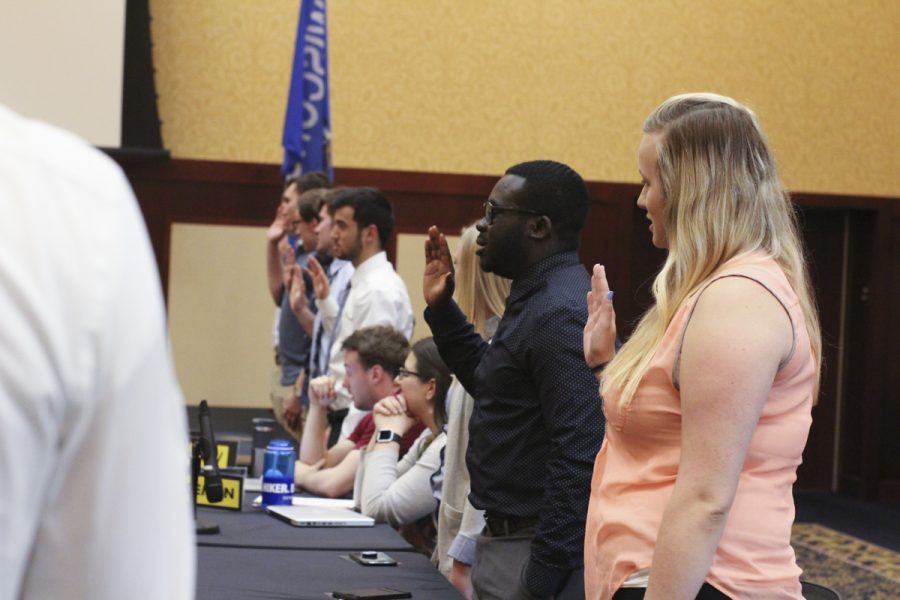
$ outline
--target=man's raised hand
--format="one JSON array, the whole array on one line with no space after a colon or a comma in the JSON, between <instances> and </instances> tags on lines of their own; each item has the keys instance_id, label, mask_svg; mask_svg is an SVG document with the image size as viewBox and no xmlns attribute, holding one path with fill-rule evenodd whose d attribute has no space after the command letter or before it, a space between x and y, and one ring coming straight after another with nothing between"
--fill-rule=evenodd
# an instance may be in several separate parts
<instances>
[{"instance_id":1,"label":"man's raised hand","mask_svg":"<svg viewBox=\"0 0 900 600\"><path fill-rule=\"evenodd\" d=\"M275 218L267 230L267 238L272 244L276 243L285 235L287 227L285 205L281 203L277 206Z\"/></svg>"},{"instance_id":2,"label":"man's raised hand","mask_svg":"<svg viewBox=\"0 0 900 600\"><path fill-rule=\"evenodd\" d=\"M290 306L295 315L299 315L304 309L308 307L308 301L306 295L306 289L301 270L298 265L293 265L292 267L289 290L291 291L289 296Z\"/></svg>"},{"instance_id":3,"label":"man's raised hand","mask_svg":"<svg viewBox=\"0 0 900 600\"><path fill-rule=\"evenodd\" d=\"M326 274L323 268L316 258L312 254L309 258L307 271L312 279L313 285L313 290L318 300L325 300L328 296L330 292L330 285Z\"/></svg>"},{"instance_id":4,"label":"man's raised hand","mask_svg":"<svg viewBox=\"0 0 900 600\"><path fill-rule=\"evenodd\" d=\"M425 242L425 266L423 282L424 299L429 307L435 307L444 303L451 298L455 287L454 272L454 267L448 244L444 236L436 226L431 226L428 231L428 237Z\"/></svg>"}]
</instances>

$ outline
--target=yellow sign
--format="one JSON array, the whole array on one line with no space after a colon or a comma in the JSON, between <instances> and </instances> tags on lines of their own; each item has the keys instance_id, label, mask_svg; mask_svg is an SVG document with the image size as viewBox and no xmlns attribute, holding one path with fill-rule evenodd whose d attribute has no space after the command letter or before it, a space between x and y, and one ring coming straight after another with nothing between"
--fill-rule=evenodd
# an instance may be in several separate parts
<instances>
[{"instance_id":1,"label":"yellow sign","mask_svg":"<svg viewBox=\"0 0 900 600\"><path fill-rule=\"evenodd\" d=\"M225 444L217 444L217 463L220 468L230 466L229 460L231 447Z\"/></svg>"},{"instance_id":2,"label":"yellow sign","mask_svg":"<svg viewBox=\"0 0 900 600\"><path fill-rule=\"evenodd\" d=\"M230 442L228 443L217 443L217 463L219 468L223 468L235 465L236 451L236 442ZM201 460L201 468L205 465L205 461ZM190 446L189 448L189 454L191 451Z\"/></svg>"},{"instance_id":3,"label":"yellow sign","mask_svg":"<svg viewBox=\"0 0 900 600\"><path fill-rule=\"evenodd\" d=\"M206 497L205 490L205 479L203 475L198 476L196 495L197 495L197 505L240 511L242 506L243 490L243 478L241 477L222 474L221 477L223 489L223 500L217 503L210 503Z\"/></svg>"}]
</instances>

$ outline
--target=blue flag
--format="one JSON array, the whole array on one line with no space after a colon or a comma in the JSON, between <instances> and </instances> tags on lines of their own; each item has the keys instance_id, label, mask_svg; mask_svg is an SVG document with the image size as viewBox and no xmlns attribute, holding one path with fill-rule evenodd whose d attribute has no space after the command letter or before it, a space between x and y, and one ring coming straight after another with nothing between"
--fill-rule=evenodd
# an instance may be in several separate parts
<instances>
[{"instance_id":1,"label":"blue flag","mask_svg":"<svg viewBox=\"0 0 900 600\"><path fill-rule=\"evenodd\" d=\"M328 174L329 180L333 179L330 151L331 132L328 83L327 37L325 0L302 0L283 136L284 157L282 172L283 176L321 170Z\"/></svg>"}]
</instances>

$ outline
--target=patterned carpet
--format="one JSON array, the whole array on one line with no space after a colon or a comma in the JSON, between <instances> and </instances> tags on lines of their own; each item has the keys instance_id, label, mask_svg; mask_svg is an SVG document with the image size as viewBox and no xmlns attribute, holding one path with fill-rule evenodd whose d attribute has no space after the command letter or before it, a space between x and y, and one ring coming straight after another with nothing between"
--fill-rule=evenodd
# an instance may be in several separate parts
<instances>
[{"instance_id":1,"label":"patterned carpet","mask_svg":"<svg viewBox=\"0 0 900 600\"><path fill-rule=\"evenodd\" d=\"M798 564L804 571L802 579L829 587L838 592L843 600L900 600L900 554L814 523L795 523L793 529L792 544L795 550Z\"/></svg>"}]
</instances>

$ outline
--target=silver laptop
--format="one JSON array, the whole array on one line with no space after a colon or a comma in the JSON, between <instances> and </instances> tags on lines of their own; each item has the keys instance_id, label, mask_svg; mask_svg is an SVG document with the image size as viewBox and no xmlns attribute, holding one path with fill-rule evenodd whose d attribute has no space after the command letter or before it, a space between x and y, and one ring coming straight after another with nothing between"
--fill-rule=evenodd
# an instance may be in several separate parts
<instances>
[{"instance_id":1,"label":"silver laptop","mask_svg":"<svg viewBox=\"0 0 900 600\"><path fill-rule=\"evenodd\" d=\"M374 525L374 519L346 508L314 506L295 506L268 506L266 510L270 514L297 527L365 527Z\"/></svg>"}]
</instances>

